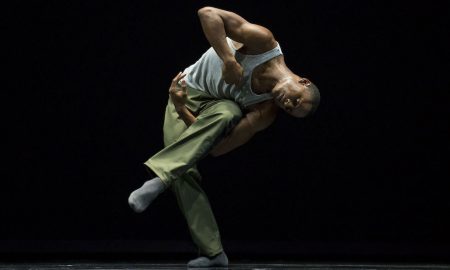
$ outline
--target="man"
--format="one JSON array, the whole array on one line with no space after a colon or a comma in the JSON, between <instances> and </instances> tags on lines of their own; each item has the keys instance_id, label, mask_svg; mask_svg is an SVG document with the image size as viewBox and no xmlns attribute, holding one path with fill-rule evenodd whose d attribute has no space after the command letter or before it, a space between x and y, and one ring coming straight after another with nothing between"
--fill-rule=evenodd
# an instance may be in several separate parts
<instances>
[{"instance_id":1,"label":"man","mask_svg":"<svg viewBox=\"0 0 450 270\"><path fill-rule=\"evenodd\" d=\"M174 78L169 90L170 98L166 109L164 125L164 140L165 148L144 163L155 177L130 194L128 201L133 210L137 212L143 212L155 198L169 186L175 194L179 205L187 221L193 240L198 247L200 257L189 262L188 267L228 266L228 259L223 250L217 225L206 195L199 184L200 178L196 165L199 160L209 154L216 156L224 154L247 142L258 132L268 127L274 120L280 109L295 117L305 117L317 108L320 98L317 88L307 79L294 74L286 65L279 45L270 31L262 26L250 23L235 13L211 7L204 7L197 12L205 35L212 47L195 63Z\"/></svg>"}]
</instances>

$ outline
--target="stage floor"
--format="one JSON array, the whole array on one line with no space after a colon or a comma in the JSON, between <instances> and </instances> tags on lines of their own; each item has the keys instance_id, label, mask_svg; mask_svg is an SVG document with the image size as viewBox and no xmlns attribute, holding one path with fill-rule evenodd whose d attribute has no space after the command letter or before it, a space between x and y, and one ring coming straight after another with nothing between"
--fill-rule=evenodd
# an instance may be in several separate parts
<instances>
[{"instance_id":1,"label":"stage floor","mask_svg":"<svg viewBox=\"0 0 450 270\"><path fill-rule=\"evenodd\" d=\"M272 263L248 263L250 262L241 263L237 262L231 264L227 267L200 268L203 269L221 269L254 270L287 269L316 270L435 270L450 270L450 265L417 264L413 265L401 264L344 264L340 263L332 264L316 264L280 262ZM111 270L136 269L134 270L155 269L174 269L186 269L185 263L129 263L96 263L93 262L89 263L20 263L0 264L0 269L15 269L20 270L25 269L34 270L71 269L78 270L80 269Z\"/></svg>"}]
</instances>

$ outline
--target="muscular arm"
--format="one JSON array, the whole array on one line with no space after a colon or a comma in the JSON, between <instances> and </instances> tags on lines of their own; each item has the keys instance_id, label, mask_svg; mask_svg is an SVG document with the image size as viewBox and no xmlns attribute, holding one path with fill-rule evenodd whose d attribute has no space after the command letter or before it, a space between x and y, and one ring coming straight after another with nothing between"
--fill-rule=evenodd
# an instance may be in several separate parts
<instances>
[{"instance_id":1,"label":"muscular arm","mask_svg":"<svg viewBox=\"0 0 450 270\"><path fill-rule=\"evenodd\" d=\"M246 143L253 137L256 133L265 129L272 124L275 119L276 115L277 108L271 102L262 104L254 110L247 113L233 129L230 134L226 137L217 145L213 149L210 153L213 156L219 156L225 154Z\"/></svg>"},{"instance_id":2,"label":"muscular arm","mask_svg":"<svg viewBox=\"0 0 450 270\"><path fill-rule=\"evenodd\" d=\"M246 53L251 54L259 54L271 50L276 46L276 42L272 34L267 28L254 24L250 23L240 16L232 12L212 7L204 7L197 12L205 35L211 45L224 63L222 73L224 81L231 84L238 84L241 80L243 71L242 68L236 60L226 41L227 36L238 42L243 43L246 49Z\"/></svg>"},{"instance_id":3,"label":"muscular arm","mask_svg":"<svg viewBox=\"0 0 450 270\"><path fill-rule=\"evenodd\" d=\"M258 25L250 23L235 13L211 7L204 7L197 12L205 35L211 45L215 50L221 59L226 63L229 61L235 61L233 54L227 44L226 39L227 36L238 42L242 43L247 47L248 51L255 54L264 52L276 47L276 42L272 34L268 29Z\"/></svg>"}]
</instances>

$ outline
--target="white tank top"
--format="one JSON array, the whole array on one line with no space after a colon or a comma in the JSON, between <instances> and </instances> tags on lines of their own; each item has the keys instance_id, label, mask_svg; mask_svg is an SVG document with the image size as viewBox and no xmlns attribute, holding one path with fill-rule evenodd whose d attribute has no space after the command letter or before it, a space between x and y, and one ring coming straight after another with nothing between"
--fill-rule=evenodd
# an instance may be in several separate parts
<instances>
[{"instance_id":1,"label":"white tank top","mask_svg":"<svg viewBox=\"0 0 450 270\"><path fill-rule=\"evenodd\" d=\"M263 63L268 61L273 58L282 54L279 44L273 49L258 55L247 55L239 53L234 46L231 39L227 38L227 42L235 57L238 62L244 69L243 82L239 88L233 84L227 84L222 78L222 66L223 62L212 47L205 52L198 61L184 70L186 74L185 80L188 86L197 90L204 91L210 95L217 98L234 100L242 108L274 98L270 93L266 93L258 95L253 92L251 88L251 79L254 68Z\"/></svg>"}]
</instances>

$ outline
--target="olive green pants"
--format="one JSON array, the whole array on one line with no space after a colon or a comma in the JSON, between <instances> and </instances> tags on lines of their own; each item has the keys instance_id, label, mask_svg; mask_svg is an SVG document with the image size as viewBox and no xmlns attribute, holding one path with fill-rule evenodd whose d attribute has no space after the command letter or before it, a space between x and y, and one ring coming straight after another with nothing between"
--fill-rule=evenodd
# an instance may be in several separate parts
<instances>
[{"instance_id":1,"label":"olive green pants","mask_svg":"<svg viewBox=\"0 0 450 270\"><path fill-rule=\"evenodd\" d=\"M238 105L232 101L217 99L201 91L188 88L188 100L186 106L198 119L188 128L176 111L174 106L170 99L166 108L164 124L164 148L144 163L170 187L176 196L178 204L187 222L193 240L202 255L213 256L223 251L222 247L219 230L213 213L207 197L200 185L201 177L196 167L197 162L208 154L211 150L223 137L227 135L242 117L242 113Z\"/></svg>"}]
</instances>

